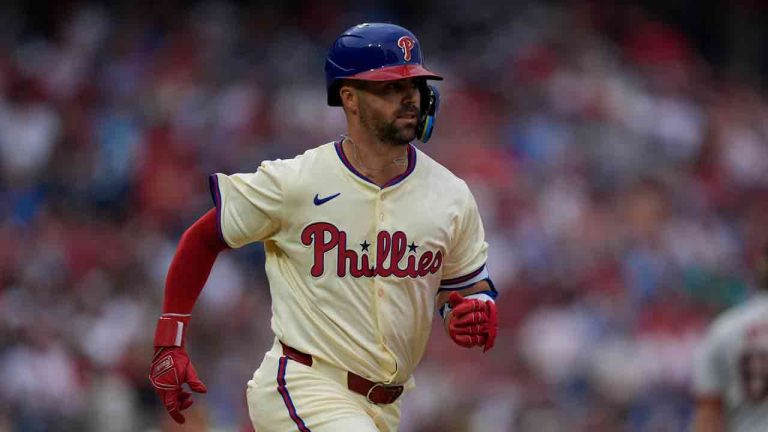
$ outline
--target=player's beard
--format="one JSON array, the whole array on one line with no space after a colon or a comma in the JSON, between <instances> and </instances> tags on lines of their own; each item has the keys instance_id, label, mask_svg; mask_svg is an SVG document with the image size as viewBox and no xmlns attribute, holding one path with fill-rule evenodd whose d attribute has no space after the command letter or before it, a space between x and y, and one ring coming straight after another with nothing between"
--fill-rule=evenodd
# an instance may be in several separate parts
<instances>
[{"instance_id":1,"label":"player's beard","mask_svg":"<svg viewBox=\"0 0 768 432\"><path fill-rule=\"evenodd\" d=\"M395 146L403 146L408 144L416 138L416 125L407 124L399 127L395 123L399 116L406 114L413 109L407 108L403 108L397 112L395 120L390 121L382 116L369 109L366 105L361 104L359 112L359 117L361 125L374 134L381 142Z\"/></svg>"}]
</instances>

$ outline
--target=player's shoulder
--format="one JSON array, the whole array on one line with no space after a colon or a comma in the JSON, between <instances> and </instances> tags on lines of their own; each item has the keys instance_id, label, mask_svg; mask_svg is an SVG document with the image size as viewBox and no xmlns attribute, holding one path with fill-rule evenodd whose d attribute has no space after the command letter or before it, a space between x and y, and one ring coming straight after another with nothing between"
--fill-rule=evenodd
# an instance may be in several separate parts
<instances>
[{"instance_id":1,"label":"player's shoulder","mask_svg":"<svg viewBox=\"0 0 768 432\"><path fill-rule=\"evenodd\" d=\"M758 320L764 320L768 313L768 295L764 294L759 294L738 305L732 307L720 313L715 319L710 326L710 333L716 335L723 337L728 337L734 333L740 332L747 326Z\"/></svg>"},{"instance_id":2,"label":"player's shoulder","mask_svg":"<svg viewBox=\"0 0 768 432\"><path fill-rule=\"evenodd\" d=\"M439 186L441 191L463 195L470 193L469 187L466 182L446 167L428 155L423 151L414 146L417 153L417 164L419 164L422 172L429 182Z\"/></svg>"},{"instance_id":3,"label":"player's shoulder","mask_svg":"<svg viewBox=\"0 0 768 432\"><path fill-rule=\"evenodd\" d=\"M280 158L262 161L259 169L267 171L275 171L287 174L293 173L298 174L308 167L315 166L321 160L326 159L333 154L334 144L331 142L311 148L302 153L289 158Z\"/></svg>"},{"instance_id":4,"label":"player's shoulder","mask_svg":"<svg viewBox=\"0 0 768 432\"><path fill-rule=\"evenodd\" d=\"M309 149L293 158L296 163L314 163L322 159L332 159L336 157L336 142L329 142Z\"/></svg>"}]
</instances>

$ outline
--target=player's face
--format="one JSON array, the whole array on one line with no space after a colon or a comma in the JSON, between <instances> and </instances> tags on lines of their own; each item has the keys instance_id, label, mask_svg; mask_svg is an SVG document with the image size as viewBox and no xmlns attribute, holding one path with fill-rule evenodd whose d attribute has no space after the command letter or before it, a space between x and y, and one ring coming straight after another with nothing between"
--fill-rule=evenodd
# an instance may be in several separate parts
<instances>
[{"instance_id":1,"label":"player's face","mask_svg":"<svg viewBox=\"0 0 768 432\"><path fill-rule=\"evenodd\" d=\"M367 82L360 88L359 117L361 124L383 142L395 145L406 145L415 139L420 105L420 95L416 81L413 78L393 81L375 82Z\"/></svg>"}]
</instances>

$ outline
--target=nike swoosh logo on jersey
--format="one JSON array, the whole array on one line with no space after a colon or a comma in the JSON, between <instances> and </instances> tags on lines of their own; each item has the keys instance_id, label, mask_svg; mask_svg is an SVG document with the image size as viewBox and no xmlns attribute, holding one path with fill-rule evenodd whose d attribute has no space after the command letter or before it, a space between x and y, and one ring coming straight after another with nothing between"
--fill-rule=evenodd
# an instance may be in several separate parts
<instances>
[{"instance_id":1,"label":"nike swoosh logo on jersey","mask_svg":"<svg viewBox=\"0 0 768 432\"><path fill-rule=\"evenodd\" d=\"M323 198L319 198L319 194L316 194L314 198L314 205L318 206L323 204L335 198L340 195L340 192Z\"/></svg>"}]
</instances>

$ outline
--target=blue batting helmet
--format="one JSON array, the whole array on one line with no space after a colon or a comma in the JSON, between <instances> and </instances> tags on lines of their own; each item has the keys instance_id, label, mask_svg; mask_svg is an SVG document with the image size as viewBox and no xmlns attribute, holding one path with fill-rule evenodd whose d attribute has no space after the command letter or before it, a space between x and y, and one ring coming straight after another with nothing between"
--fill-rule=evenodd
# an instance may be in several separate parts
<instances>
[{"instance_id":1,"label":"blue batting helmet","mask_svg":"<svg viewBox=\"0 0 768 432\"><path fill-rule=\"evenodd\" d=\"M441 76L435 74L424 67L419 42L412 32L402 27L393 24L379 23L363 23L348 29L337 38L327 55L325 68L328 106L342 106L339 94L339 84L342 79L349 79L371 81L385 81L419 77L426 79L442 80Z\"/></svg>"}]
</instances>

